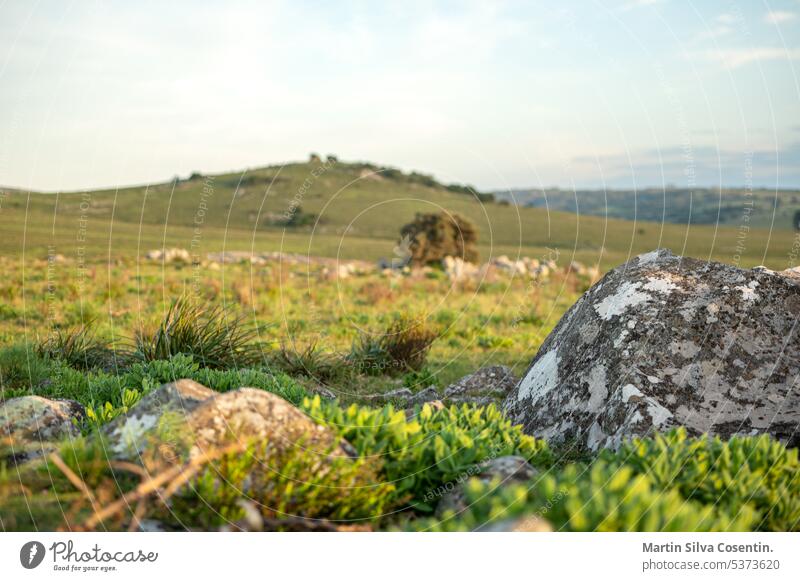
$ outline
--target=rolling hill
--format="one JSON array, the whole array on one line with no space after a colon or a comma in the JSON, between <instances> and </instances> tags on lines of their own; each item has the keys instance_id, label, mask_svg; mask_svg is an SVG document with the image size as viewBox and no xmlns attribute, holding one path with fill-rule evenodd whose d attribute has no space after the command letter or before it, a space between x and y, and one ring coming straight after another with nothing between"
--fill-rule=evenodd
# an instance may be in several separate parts
<instances>
[{"instance_id":1,"label":"rolling hill","mask_svg":"<svg viewBox=\"0 0 800 581\"><path fill-rule=\"evenodd\" d=\"M538 257L557 249L560 261L579 260L605 269L655 247L666 247L683 254L752 266L762 263L779 270L795 264L797 252L792 232L728 226L658 223L589 216L581 206L581 213L532 207L519 207L473 194L468 187L441 184L425 174L410 173L366 163L351 163L314 158L306 162L290 163L215 175L193 174L190 178L155 184L84 192L46 193L5 189L0 200L0 252L7 257L43 258L56 253L84 261L139 257L152 248L179 246L201 255L222 250L282 251L373 260L391 255L401 226L411 220L416 212L455 211L471 219L479 228L482 259L502 254Z\"/></svg>"}]
</instances>

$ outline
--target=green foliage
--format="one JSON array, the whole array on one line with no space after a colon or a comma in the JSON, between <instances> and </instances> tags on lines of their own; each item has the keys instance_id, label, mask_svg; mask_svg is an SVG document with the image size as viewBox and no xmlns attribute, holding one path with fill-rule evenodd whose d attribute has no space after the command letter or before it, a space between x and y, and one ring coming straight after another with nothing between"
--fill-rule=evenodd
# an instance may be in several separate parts
<instances>
[{"instance_id":1,"label":"green foliage","mask_svg":"<svg viewBox=\"0 0 800 581\"><path fill-rule=\"evenodd\" d=\"M676 429L667 434L625 443L616 454L604 451L603 458L625 464L639 473L645 474L658 486L664 489L676 489L687 499L722 507L732 514L752 507L762 514L758 529L780 531L800 530L800 466L797 449L789 449L766 435L755 437L734 437L727 441L717 438L688 438L684 429Z\"/></svg>"},{"instance_id":2,"label":"green foliage","mask_svg":"<svg viewBox=\"0 0 800 581\"><path fill-rule=\"evenodd\" d=\"M45 358L58 359L63 361L73 368L84 370L99 368L107 368L114 365L116 354L107 343L97 338L90 323L65 330L58 329L45 340L36 345L36 350L39 355Z\"/></svg>"},{"instance_id":3,"label":"green foliage","mask_svg":"<svg viewBox=\"0 0 800 581\"><path fill-rule=\"evenodd\" d=\"M37 354L35 350L25 345L16 345L0 350L0 390L5 398L15 397L21 395L27 395L50 376L53 363L45 360Z\"/></svg>"},{"instance_id":4,"label":"green foliage","mask_svg":"<svg viewBox=\"0 0 800 581\"><path fill-rule=\"evenodd\" d=\"M553 459L545 442L523 434L520 426L514 426L493 406L478 408L465 405L436 411L429 405L424 405L416 416L410 419L390 405L376 409L353 404L346 409L316 397L304 401L303 408L312 418L335 429L354 446L360 456L381 459L386 480L395 484L398 500L408 499L409 504L417 510L428 511L433 509L434 492L441 484L456 480L460 476L475 469L475 465L492 458L514 454L523 456L537 466L548 466Z\"/></svg>"},{"instance_id":5,"label":"green foliage","mask_svg":"<svg viewBox=\"0 0 800 581\"><path fill-rule=\"evenodd\" d=\"M380 461L333 456L299 445L284 448L261 442L255 442L244 452L230 453L213 462L172 500L169 513L165 517L196 529L207 530L241 519L244 515L241 501L248 501L257 506L264 518L279 520L289 517L343 521L369 520L381 516L394 494L394 485L380 481L376 469L380 466Z\"/></svg>"},{"instance_id":6,"label":"green foliage","mask_svg":"<svg viewBox=\"0 0 800 581\"><path fill-rule=\"evenodd\" d=\"M419 265L439 265L444 257L449 256L458 257L467 262L477 262L479 258L477 246L478 234L476 226L465 217L455 213L442 212L429 214L418 213L412 222L402 227L400 234L402 239L408 242L412 262Z\"/></svg>"},{"instance_id":7,"label":"green foliage","mask_svg":"<svg viewBox=\"0 0 800 581\"><path fill-rule=\"evenodd\" d=\"M257 363L261 358L261 351L253 342L258 336L257 330L246 324L242 316L228 318L220 306L206 307L185 297L173 301L164 318L153 330L139 330L134 336L135 356L145 361L162 360L178 354L191 355L205 367L218 368L246 366Z\"/></svg>"},{"instance_id":8,"label":"green foliage","mask_svg":"<svg viewBox=\"0 0 800 581\"><path fill-rule=\"evenodd\" d=\"M432 345L439 335L437 331L428 325L424 318L407 315L401 315L394 318L385 331L379 336L362 334L352 347L346 359L360 372L366 375L396 375L410 371L418 371L423 368Z\"/></svg>"},{"instance_id":9,"label":"green foliage","mask_svg":"<svg viewBox=\"0 0 800 581\"><path fill-rule=\"evenodd\" d=\"M580 464L571 464L562 470L546 474L529 483L500 486L499 481L485 483L477 479L471 479L465 488L467 509L461 516L447 510L440 520L426 519L411 522L409 527L418 530L477 530L507 519L537 518L548 520L556 531L685 531L746 531L751 529L758 520L757 512L747 506L733 515L713 506L685 500L676 490L661 490L646 475L638 474L630 467L611 464L601 460L588 467Z\"/></svg>"},{"instance_id":10,"label":"green foliage","mask_svg":"<svg viewBox=\"0 0 800 581\"><path fill-rule=\"evenodd\" d=\"M307 226L312 226L318 222L319 218L318 214L303 211L300 205L295 207L281 223L284 226L290 228L297 228Z\"/></svg>"},{"instance_id":11,"label":"green foliage","mask_svg":"<svg viewBox=\"0 0 800 581\"><path fill-rule=\"evenodd\" d=\"M418 371L411 371L403 376L403 385L413 390L419 390L431 386L439 387L441 382L438 375L430 368L426 366Z\"/></svg>"},{"instance_id":12,"label":"green foliage","mask_svg":"<svg viewBox=\"0 0 800 581\"><path fill-rule=\"evenodd\" d=\"M121 399L121 405L115 407L109 400L102 405L94 406L90 405L86 406L86 410L87 420L90 427L96 429L109 422L119 415L127 413L130 409L139 402L142 396L140 391L133 389L123 388Z\"/></svg>"}]
</instances>

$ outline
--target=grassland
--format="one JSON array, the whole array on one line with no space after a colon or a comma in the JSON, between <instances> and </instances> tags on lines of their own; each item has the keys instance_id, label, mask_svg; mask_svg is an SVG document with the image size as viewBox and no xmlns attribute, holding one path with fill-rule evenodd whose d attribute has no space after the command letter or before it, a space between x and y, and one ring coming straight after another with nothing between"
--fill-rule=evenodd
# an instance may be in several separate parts
<instances>
[{"instance_id":1,"label":"grassland","mask_svg":"<svg viewBox=\"0 0 800 581\"><path fill-rule=\"evenodd\" d=\"M40 193L6 190L0 200L0 253L7 257L45 258L49 253L89 261L136 257L153 248L176 246L190 249L199 256L225 249L262 251L277 250L323 256L369 259L391 256L401 226L411 220L416 212L445 209L466 215L479 227L482 259L503 254L538 257L556 248L564 261L575 259L605 270L637 254L662 246L681 254L750 266L762 264L779 270L795 264L797 251L793 232L756 229L745 214L722 227L635 222L533 208L521 208L492 202L482 203L473 196L455 192L420 174L407 174L369 164L318 161L282 165L213 176L196 175L189 179L145 186L72 193ZM287 228L283 223L288 211L297 205L312 220L306 225Z\"/></svg>"},{"instance_id":2,"label":"grassland","mask_svg":"<svg viewBox=\"0 0 800 581\"><path fill-rule=\"evenodd\" d=\"M510 517L527 519L556 497L546 525L556 530L796 530L800 521L798 454L765 436L730 440L688 439L680 432L630 445L646 451L583 457L523 434L494 407L417 408L412 415L370 397L403 386L418 391L432 384L441 388L484 365L505 364L520 375L556 323L592 282L564 268L574 259L604 270L660 245L680 253L752 266L760 263L778 269L795 266L797 251L792 233L750 229L747 223L725 228L646 224L515 207L485 200L422 176L365 165L318 161L118 190L69 193L5 192L0 203L0 401L27 394L74 399L88 408L81 437L63 443L57 455L16 466L0 445L0 530L135 530L143 517L172 529L237 530L243 518L242 485L248 480L266 527L286 531L302 520L304 526L402 530L474 530ZM164 383L180 377L190 377L221 393L246 385L278 394L351 443L360 455L320 472L317 455L294 450L281 455L262 443L212 461L196 474L167 502L152 491L131 510L119 510L98 521L97 505L117 506L142 486L135 474L170 475L175 468L160 458L160 432L125 475L109 463L98 429ZM342 278L329 261L282 259L218 264L206 256L226 249L369 260L393 256L398 230L418 212L444 209L464 214L479 226L483 261L501 254L557 259L559 267L547 277L533 279L496 272L482 280L453 281L437 268L387 274L371 267ZM228 320L240 320L255 331L251 361L211 365L183 349L141 357L136 331L155 328L178 296L223 314L213 335L197 333L223 353ZM363 345L384 336L399 317L420 318L435 339L420 367L373 373ZM483 461L510 454L522 456L544 472L531 481L509 486L469 480L466 487L469 511L434 515L442 491L469 478ZM58 340L78 327L98 342L93 365ZM193 257L187 264L144 259L145 252L164 247L185 247ZM336 401L312 396L333 390ZM86 485L75 488L75 473ZM735 465L714 460L734 457ZM262 470L273 463L282 470Z\"/></svg>"}]
</instances>

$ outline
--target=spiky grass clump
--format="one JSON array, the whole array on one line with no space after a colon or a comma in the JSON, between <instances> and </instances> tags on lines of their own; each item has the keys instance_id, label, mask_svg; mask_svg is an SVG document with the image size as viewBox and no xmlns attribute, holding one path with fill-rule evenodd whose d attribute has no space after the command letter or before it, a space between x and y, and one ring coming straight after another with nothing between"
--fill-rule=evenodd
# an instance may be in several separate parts
<instances>
[{"instance_id":1,"label":"spiky grass clump","mask_svg":"<svg viewBox=\"0 0 800 581\"><path fill-rule=\"evenodd\" d=\"M424 318L407 315L396 316L380 336L364 334L355 342L347 359L354 364L359 371L367 375L400 375L412 371L419 371L425 366L428 354L434 341L439 337L439 333L427 323Z\"/></svg>"},{"instance_id":2,"label":"spiky grass clump","mask_svg":"<svg viewBox=\"0 0 800 581\"><path fill-rule=\"evenodd\" d=\"M315 341L300 347L293 344L282 343L280 347L271 358L272 363L285 373L295 377L308 377L324 383L341 381L351 376L353 371L352 365L340 356L336 354L323 351Z\"/></svg>"},{"instance_id":3,"label":"spiky grass clump","mask_svg":"<svg viewBox=\"0 0 800 581\"><path fill-rule=\"evenodd\" d=\"M172 303L163 320L153 329L139 331L134 335L135 357L145 361L166 360L177 354L190 355L205 367L218 369L254 365L261 359L261 350L254 342L259 333L253 326L246 324L242 316L228 317L220 306L206 307L183 296Z\"/></svg>"},{"instance_id":4,"label":"spiky grass clump","mask_svg":"<svg viewBox=\"0 0 800 581\"><path fill-rule=\"evenodd\" d=\"M118 356L108 343L96 337L90 323L64 330L58 329L46 339L36 345L36 352L42 357L61 360L71 367L83 370L96 369L100 368L105 369L111 368L119 356L125 357L121 352Z\"/></svg>"}]
</instances>

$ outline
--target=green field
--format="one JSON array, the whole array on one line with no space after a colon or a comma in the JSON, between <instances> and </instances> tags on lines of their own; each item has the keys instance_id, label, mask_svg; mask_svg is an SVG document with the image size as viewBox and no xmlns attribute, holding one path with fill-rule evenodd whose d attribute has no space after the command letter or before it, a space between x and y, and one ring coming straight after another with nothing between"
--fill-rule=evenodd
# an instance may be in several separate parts
<instances>
[{"instance_id":1,"label":"green field","mask_svg":"<svg viewBox=\"0 0 800 581\"><path fill-rule=\"evenodd\" d=\"M605 269L657 247L668 247L675 253L751 266L763 264L778 270L795 265L794 233L788 230L757 229L743 221L718 227L629 221L479 201L472 195L451 191L422 174L409 174L368 164L308 162L288 164L213 176L200 176L154 185L71 193L30 193L6 189L0 202L0 252L7 257L43 258L52 253L89 260L138 256L156 247L185 247L200 256L223 249L296 252L313 255L374 260L391 256L401 226L411 220L416 212L453 211L467 216L478 226L483 260L502 254L539 257L550 249L557 249L563 261L576 260ZM282 218L298 202L309 223L285 228Z\"/></svg>"}]
</instances>

